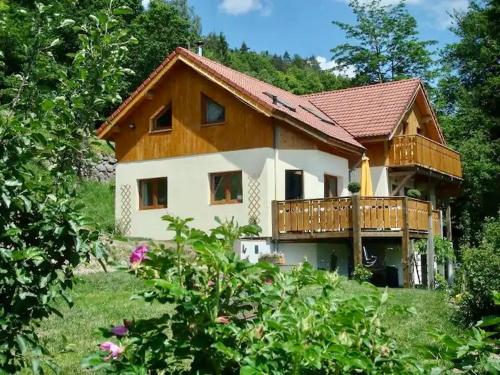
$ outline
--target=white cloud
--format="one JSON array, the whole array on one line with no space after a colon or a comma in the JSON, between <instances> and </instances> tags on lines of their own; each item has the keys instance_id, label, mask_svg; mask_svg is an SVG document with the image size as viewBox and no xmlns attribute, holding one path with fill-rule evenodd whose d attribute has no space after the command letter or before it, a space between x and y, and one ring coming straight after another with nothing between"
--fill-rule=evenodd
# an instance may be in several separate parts
<instances>
[{"instance_id":1,"label":"white cloud","mask_svg":"<svg viewBox=\"0 0 500 375\"><path fill-rule=\"evenodd\" d=\"M469 3L469 0L407 0L406 3L412 6L418 7L427 12L428 16L427 22L435 27L442 29L449 27L452 23L453 19L449 16L456 10L461 11L466 9ZM397 5L401 0L381 0L382 5ZM368 2L372 0L360 0L363 2ZM348 3L350 0L339 0Z\"/></svg>"},{"instance_id":2,"label":"white cloud","mask_svg":"<svg viewBox=\"0 0 500 375\"><path fill-rule=\"evenodd\" d=\"M322 70L330 70L334 73L338 75L346 76L351 78L355 76L355 70L354 66L349 66L346 68L342 69L338 68L338 67L337 63L333 60L327 60L325 57L321 56L317 56L316 59L319 65Z\"/></svg>"},{"instance_id":3,"label":"white cloud","mask_svg":"<svg viewBox=\"0 0 500 375\"><path fill-rule=\"evenodd\" d=\"M271 13L272 5L270 0L221 0L219 7L222 11L231 15L239 15L247 13L254 11L259 11L263 15L267 16Z\"/></svg>"}]
</instances>

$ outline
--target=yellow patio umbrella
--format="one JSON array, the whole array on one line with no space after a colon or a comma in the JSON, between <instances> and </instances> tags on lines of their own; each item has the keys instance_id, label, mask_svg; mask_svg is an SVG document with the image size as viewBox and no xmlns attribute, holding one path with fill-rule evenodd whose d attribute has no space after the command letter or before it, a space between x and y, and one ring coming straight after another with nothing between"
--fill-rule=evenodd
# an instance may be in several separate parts
<instances>
[{"instance_id":1,"label":"yellow patio umbrella","mask_svg":"<svg viewBox=\"0 0 500 375\"><path fill-rule=\"evenodd\" d=\"M362 160L361 169L361 196L373 196L372 182L369 162L369 158L367 156L363 156Z\"/></svg>"}]
</instances>

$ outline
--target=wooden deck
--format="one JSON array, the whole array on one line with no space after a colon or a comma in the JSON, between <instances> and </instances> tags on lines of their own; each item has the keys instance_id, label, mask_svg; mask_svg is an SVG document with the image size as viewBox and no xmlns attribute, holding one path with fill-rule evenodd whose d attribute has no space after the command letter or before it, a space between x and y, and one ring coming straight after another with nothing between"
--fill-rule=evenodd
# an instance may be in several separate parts
<instances>
[{"instance_id":1,"label":"wooden deck","mask_svg":"<svg viewBox=\"0 0 500 375\"><path fill-rule=\"evenodd\" d=\"M437 234L441 233L441 211L433 210L430 202L404 197L356 197L349 197L280 201L274 201L274 209L273 235L274 239L288 240L336 237L351 237L354 230L358 229L364 237L395 237L402 236L404 231L408 229L410 236L423 237L429 233L429 226L431 222L431 232Z\"/></svg>"},{"instance_id":2,"label":"wooden deck","mask_svg":"<svg viewBox=\"0 0 500 375\"><path fill-rule=\"evenodd\" d=\"M448 175L457 178L462 178L462 172L461 167L460 154L453 150L441 144L420 135L407 135L403 136L397 136L392 139L389 150L389 167L408 167L417 166Z\"/></svg>"},{"instance_id":3,"label":"wooden deck","mask_svg":"<svg viewBox=\"0 0 500 375\"><path fill-rule=\"evenodd\" d=\"M314 241L322 239L345 238L352 241L354 264L363 264L362 238L400 238L401 242L402 263L404 286L408 287L411 283L410 274L410 259L411 255L410 238L427 238L429 245L433 248L433 235L442 235L442 211L434 210L430 202L404 197L361 197L356 195L349 197L280 201L273 201L272 205L273 229L272 236L274 241Z\"/></svg>"}]
</instances>

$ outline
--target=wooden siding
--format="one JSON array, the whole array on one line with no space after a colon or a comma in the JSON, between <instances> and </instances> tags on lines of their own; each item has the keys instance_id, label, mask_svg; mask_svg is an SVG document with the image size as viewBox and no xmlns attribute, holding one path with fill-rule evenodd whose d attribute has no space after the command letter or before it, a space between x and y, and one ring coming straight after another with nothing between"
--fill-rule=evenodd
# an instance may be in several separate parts
<instances>
[{"instance_id":1,"label":"wooden siding","mask_svg":"<svg viewBox=\"0 0 500 375\"><path fill-rule=\"evenodd\" d=\"M284 234L299 234L308 233L312 235L319 233L335 235L343 231L348 238L353 228L353 199L349 197L278 201L273 206L276 211L273 232L278 237ZM379 234L394 232L401 233L405 228L415 234L426 234L429 230L429 202L403 197L359 197L359 215L357 215L361 232L375 232ZM440 225L440 217L434 209L432 213L433 233L438 233L436 228ZM404 204L405 198L407 203L406 214L404 210ZM405 227L405 217L408 223Z\"/></svg>"},{"instance_id":2,"label":"wooden siding","mask_svg":"<svg viewBox=\"0 0 500 375\"><path fill-rule=\"evenodd\" d=\"M389 155L389 166L393 167L408 166L418 166L460 178L462 177L460 154L441 144L419 135L411 135L407 136L400 136L394 137L390 144Z\"/></svg>"},{"instance_id":3,"label":"wooden siding","mask_svg":"<svg viewBox=\"0 0 500 375\"><path fill-rule=\"evenodd\" d=\"M178 62L152 92L152 98L143 100L133 111L130 115L119 123L119 132L115 135L116 155L119 162L124 162L228 151L264 147L273 147L273 134L272 119L258 112L236 98L228 92L182 63ZM226 113L226 120L224 124L210 126L201 124L202 113L201 102L201 92L210 97L225 107ZM172 131L166 132L150 133L150 119L158 109L171 102L172 103L173 119ZM129 128L132 123L134 128Z\"/></svg>"}]
</instances>

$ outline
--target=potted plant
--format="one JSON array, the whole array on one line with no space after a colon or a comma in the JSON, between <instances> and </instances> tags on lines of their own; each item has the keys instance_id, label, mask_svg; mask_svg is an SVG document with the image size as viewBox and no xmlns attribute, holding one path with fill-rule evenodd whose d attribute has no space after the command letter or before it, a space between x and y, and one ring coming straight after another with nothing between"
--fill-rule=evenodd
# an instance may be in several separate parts
<instances>
[{"instance_id":1,"label":"potted plant","mask_svg":"<svg viewBox=\"0 0 500 375\"><path fill-rule=\"evenodd\" d=\"M409 189L406 195L411 198L418 199L422 198L421 197L421 192L417 189Z\"/></svg>"},{"instance_id":2,"label":"potted plant","mask_svg":"<svg viewBox=\"0 0 500 375\"><path fill-rule=\"evenodd\" d=\"M283 253L279 252L273 252L275 253L263 254L259 257L259 261L272 263L276 265L284 265L285 263L285 258Z\"/></svg>"},{"instance_id":3,"label":"potted plant","mask_svg":"<svg viewBox=\"0 0 500 375\"><path fill-rule=\"evenodd\" d=\"M348 189L351 194L357 194L361 189L360 183L358 182L350 182L348 185Z\"/></svg>"}]
</instances>

